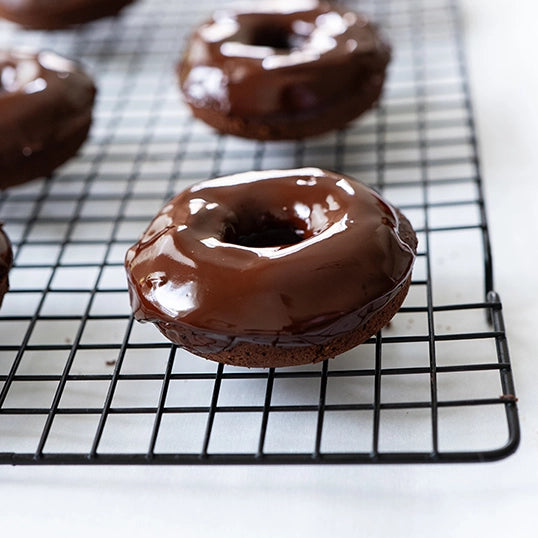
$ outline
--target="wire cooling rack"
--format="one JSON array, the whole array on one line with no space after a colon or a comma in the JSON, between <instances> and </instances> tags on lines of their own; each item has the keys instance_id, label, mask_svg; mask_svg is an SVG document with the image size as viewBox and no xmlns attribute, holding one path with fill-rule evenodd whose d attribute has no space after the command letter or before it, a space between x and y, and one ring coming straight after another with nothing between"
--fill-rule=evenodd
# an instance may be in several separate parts
<instances>
[{"instance_id":1,"label":"wire cooling rack","mask_svg":"<svg viewBox=\"0 0 538 538\"><path fill-rule=\"evenodd\" d=\"M395 50L385 94L380 106L345 130L301 142L261 143L218 135L191 117L178 94L173 68L189 30L221 2L139 1L116 19L101 21L73 30L46 33L20 30L8 23L0 23L0 44L51 49L82 60L93 72L100 89L93 132L80 153L50 177L0 193L0 216L16 250L10 290L0 312L0 464L54 464L364 463L495 461L512 453L520 442L517 409L500 302L493 285L490 251L458 12L452 0L395 0L358 2L355 7L370 14L390 37ZM167 198L196 180L244 170L312 165L339 170L368 182L402 208L419 234L420 250L409 296L394 320L373 339L333 360L305 367L261 370L216 365L168 344L153 326L132 322L123 267L124 254Z\"/></svg>"}]
</instances>

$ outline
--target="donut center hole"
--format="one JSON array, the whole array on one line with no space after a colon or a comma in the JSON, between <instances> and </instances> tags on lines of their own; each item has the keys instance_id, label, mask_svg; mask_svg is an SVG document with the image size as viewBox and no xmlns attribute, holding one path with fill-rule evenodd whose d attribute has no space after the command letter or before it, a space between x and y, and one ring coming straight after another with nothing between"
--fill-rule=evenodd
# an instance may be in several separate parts
<instances>
[{"instance_id":1,"label":"donut center hole","mask_svg":"<svg viewBox=\"0 0 538 538\"><path fill-rule=\"evenodd\" d=\"M299 243L305 239L303 230L297 228L294 224L295 223L277 219L271 215L264 215L259 218L238 226L229 225L225 230L224 234L223 241L232 244L253 248L287 246Z\"/></svg>"},{"instance_id":2,"label":"donut center hole","mask_svg":"<svg viewBox=\"0 0 538 538\"><path fill-rule=\"evenodd\" d=\"M300 47L301 42L305 40L284 26L272 25L261 25L254 28L250 37L250 44L255 46L275 48L273 49L288 51L292 49Z\"/></svg>"}]
</instances>

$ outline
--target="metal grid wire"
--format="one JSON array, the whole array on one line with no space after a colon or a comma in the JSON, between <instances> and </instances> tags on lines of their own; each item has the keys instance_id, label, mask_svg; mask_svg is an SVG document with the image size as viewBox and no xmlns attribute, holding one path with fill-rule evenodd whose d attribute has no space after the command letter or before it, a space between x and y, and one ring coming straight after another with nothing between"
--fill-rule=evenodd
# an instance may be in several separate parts
<instances>
[{"instance_id":1,"label":"metal grid wire","mask_svg":"<svg viewBox=\"0 0 538 538\"><path fill-rule=\"evenodd\" d=\"M452 0L398 0L349 2L378 22L393 43L395 55L381 106L342 131L306 141L261 143L219 135L192 118L180 99L173 69L190 29L221 3L217 1L180 2L140 0L116 19L100 21L74 30L44 33L20 30L8 23L0 23L0 45L47 48L82 60L94 74L100 90L92 133L80 154L50 177L0 193L0 216L16 250L10 288L0 314L0 463L23 464L78 463L380 463L483 461L503 458L516 450L519 440L517 411L500 302L493 286L489 241L457 9ZM306 165L339 170L368 182L403 210L419 233L420 250L409 296L391 324L368 342L334 360L305 367L262 370L216 365L168 344L153 326L133 322L128 303L122 257L166 199L196 180L239 171Z\"/></svg>"}]
</instances>

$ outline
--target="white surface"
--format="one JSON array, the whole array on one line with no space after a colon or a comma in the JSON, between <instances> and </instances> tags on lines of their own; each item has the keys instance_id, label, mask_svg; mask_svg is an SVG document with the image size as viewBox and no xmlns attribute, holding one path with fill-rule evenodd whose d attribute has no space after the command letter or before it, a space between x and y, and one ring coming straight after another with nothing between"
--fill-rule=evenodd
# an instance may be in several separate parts
<instances>
[{"instance_id":1,"label":"white surface","mask_svg":"<svg viewBox=\"0 0 538 538\"><path fill-rule=\"evenodd\" d=\"M537 236L538 116L538 70L532 71L538 44L535 26L538 9L535 0L462 0L465 12L472 87L478 124L487 203L494 254L496 287L503 301L517 388L523 439L516 455L495 464L434 466L269 467L153 468L12 468L0 467L0 526L3 536L34 534L39 535L118 536L312 536L410 536L417 537L509 535L519 537L534 536L538 521L538 407L535 385L535 361L538 312L535 268L538 263L535 242Z\"/></svg>"}]
</instances>

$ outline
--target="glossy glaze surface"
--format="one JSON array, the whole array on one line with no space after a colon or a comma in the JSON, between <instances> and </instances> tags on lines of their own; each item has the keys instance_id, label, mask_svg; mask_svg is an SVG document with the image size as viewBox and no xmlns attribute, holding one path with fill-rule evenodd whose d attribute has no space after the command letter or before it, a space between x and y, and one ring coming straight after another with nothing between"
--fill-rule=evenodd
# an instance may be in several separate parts
<instances>
[{"instance_id":1,"label":"glossy glaze surface","mask_svg":"<svg viewBox=\"0 0 538 538\"><path fill-rule=\"evenodd\" d=\"M19 50L0 51L0 171L0 188L31 178L32 173L49 173L63 158L62 154L70 143L86 133L91 122L93 105L96 89L90 77L73 62L51 52L36 53Z\"/></svg>"},{"instance_id":2,"label":"glossy glaze surface","mask_svg":"<svg viewBox=\"0 0 538 538\"><path fill-rule=\"evenodd\" d=\"M252 3L245 11L224 8L215 13L212 20L201 26L192 36L189 47L179 67L180 82L186 99L191 106L210 109L231 116L247 116L262 117L274 115L297 114L325 107L367 84L380 84L379 77L384 78L384 72L390 58L390 48L380 37L374 27L362 16L324 1L302 0L292 3L284 1Z\"/></svg>"},{"instance_id":3,"label":"glossy glaze surface","mask_svg":"<svg viewBox=\"0 0 538 538\"><path fill-rule=\"evenodd\" d=\"M137 320L155 322L166 335L194 331L199 350L208 353L218 351L241 341L297 346L323 342L353 328L386 304L407 281L414 261L413 249L399 238L399 219L394 209L366 186L348 177L316 168L245 173L203 182L181 193L161 210L138 242L127 252L126 265L133 309Z\"/></svg>"}]
</instances>

